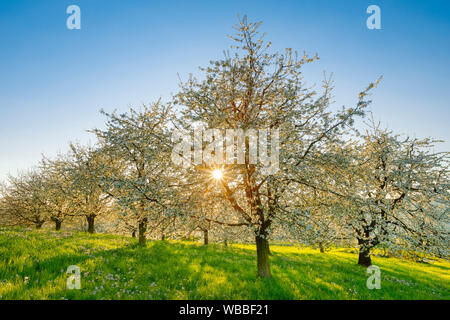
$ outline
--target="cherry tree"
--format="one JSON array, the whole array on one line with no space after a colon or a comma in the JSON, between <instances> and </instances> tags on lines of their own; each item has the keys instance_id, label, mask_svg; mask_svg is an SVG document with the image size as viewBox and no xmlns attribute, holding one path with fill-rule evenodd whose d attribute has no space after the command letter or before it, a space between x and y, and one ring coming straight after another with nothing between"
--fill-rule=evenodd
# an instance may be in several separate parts
<instances>
[{"instance_id":1,"label":"cherry tree","mask_svg":"<svg viewBox=\"0 0 450 320\"><path fill-rule=\"evenodd\" d=\"M105 191L114 198L116 203L123 208L122 213L126 215L131 215L131 220L136 222L138 230L139 243L144 245L148 228L152 229L174 215L175 211L170 202L175 200L170 195L171 191L170 182L176 173L170 165L170 159L171 145L168 133L171 120L173 116L171 109L159 101L151 106L142 106L141 110L130 109L128 113L119 114L102 112L107 117L106 130L97 129L93 130L102 146L102 152L105 156L105 166L98 176L100 183Z\"/></svg>"},{"instance_id":2,"label":"cherry tree","mask_svg":"<svg viewBox=\"0 0 450 320\"><path fill-rule=\"evenodd\" d=\"M72 178L67 171L70 164L68 156L60 154L54 159L50 159L44 156L41 161L40 166L41 170L40 174L43 181L43 191L45 195L45 199L46 209L49 220L55 223L55 229L56 231L60 230L63 222L68 218L76 217L76 210L77 206L74 201L72 185Z\"/></svg>"},{"instance_id":3,"label":"cherry tree","mask_svg":"<svg viewBox=\"0 0 450 320\"><path fill-rule=\"evenodd\" d=\"M235 44L222 60L214 61L206 68L200 68L205 76L201 81L192 76L186 81L181 83L180 92L176 95L175 104L180 108L185 131L193 123L200 120L206 124L207 128L218 129L255 130L262 129L279 131L279 148L276 147L275 140L270 140L267 149L272 149L271 154L279 152L279 159L271 163L271 167L279 170L272 174L267 174L267 164L253 162L248 148L255 148L254 141L247 136L244 142L246 149L243 163L216 163L197 170L198 175L212 175L219 167L223 172L223 177L219 179L221 190L230 207L254 233L257 250L257 268L259 277L271 277L269 254L269 240L271 229L277 215L293 210L294 203L286 197L292 189L304 187L303 182L314 180L317 155L323 150L325 144L339 139L346 125L350 125L354 116L362 115L364 109L370 102L365 99L367 92L376 85L372 83L360 96L356 106L335 112L331 111L332 97L331 99L332 84L328 78L324 82L321 92L314 91L303 82L301 69L304 65L319 58L306 55L300 56L291 49L286 49L284 53L270 53L271 43L264 40L264 36L258 33L259 23L248 22L245 16L235 28L236 34L231 37ZM260 157L267 158L260 150Z\"/></svg>"},{"instance_id":4,"label":"cherry tree","mask_svg":"<svg viewBox=\"0 0 450 320\"><path fill-rule=\"evenodd\" d=\"M286 214L280 214L278 218L283 226L288 232L285 236L289 239L294 239L298 241L303 245L319 248L320 252L324 252L331 247L348 242L350 232L349 227L345 224L345 220L348 209L346 203L343 203L340 198L328 192L312 188L300 189L297 193L291 200L295 205L296 209L290 211Z\"/></svg>"},{"instance_id":5,"label":"cherry tree","mask_svg":"<svg viewBox=\"0 0 450 320\"><path fill-rule=\"evenodd\" d=\"M361 141L353 143L344 149L339 166L347 169L335 171L335 191L348 205L348 215L344 218L353 230L359 245L359 257L358 264L365 266L371 265L370 251L377 245L387 245L393 250L400 251L436 253L445 254L449 239L448 224L449 202L449 158L446 152L432 152L436 141L431 139L403 138L389 131L380 129L379 125L368 130ZM332 164L328 167L331 176Z\"/></svg>"},{"instance_id":6,"label":"cherry tree","mask_svg":"<svg viewBox=\"0 0 450 320\"><path fill-rule=\"evenodd\" d=\"M16 176L9 176L6 184L3 185L1 201L2 213L5 217L3 218L9 225L26 226L34 225L39 230L48 219L48 209L45 196L44 181L38 169L32 169L21 173Z\"/></svg>"},{"instance_id":7,"label":"cherry tree","mask_svg":"<svg viewBox=\"0 0 450 320\"><path fill-rule=\"evenodd\" d=\"M97 217L108 214L113 204L111 196L104 191L98 180L98 177L104 166L104 156L99 148L88 146L84 146L77 144L70 144L71 151L69 154L70 159L66 163L65 171L71 181L70 194L72 205L77 215L85 218L87 223L87 230L90 234L95 232L95 221Z\"/></svg>"}]
</instances>

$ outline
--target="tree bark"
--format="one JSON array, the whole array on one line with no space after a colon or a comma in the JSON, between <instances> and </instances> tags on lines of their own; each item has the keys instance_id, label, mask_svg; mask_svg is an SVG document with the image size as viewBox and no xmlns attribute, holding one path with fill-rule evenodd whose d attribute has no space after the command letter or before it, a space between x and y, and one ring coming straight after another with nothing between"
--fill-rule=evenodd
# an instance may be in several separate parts
<instances>
[{"instance_id":1,"label":"tree bark","mask_svg":"<svg viewBox=\"0 0 450 320\"><path fill-rule=\"evenodd\" d=\"M325 252L324 247L322 242L319 242L319 249L321 253L324 253Z\"/></svg>"},{"instance_id":2,"label":"tree bark","mask_svg":"<svg viewBox=\"0 0 450 320\"><path fill-rule=\"evenodd\" d=\"M360 249L359 251L359 255L358 264L367 267L371 265L371 263L370 250L366 249Z\"/></svg>"},{"instance_id":3,"label":"tree bark","mask_svg":"<svg viewBox=\"0 0 450 320\"><path fill-rule=\"evenodd\" d=\"M136 232L134 229L132 232L132 238L135 238L136 236Z\"/></svg>"},{"instance_id":4,"label":"tree bark","mask_svg":"<svg viewBox=\"0 0 450 320\"><path fill-rule=\"evenodd\" d=\"M359 255L358 264L363 266L367 267L371 265L370 249L368 246L364 245L361 245L359 251Z\"/></svg>"},{"instance_id":5,"label":"tree bark","mask_svg":"<svg viewBox=\"0 0 450 320\"><path fill-rule=\"evenodd\" d=\"M88 233L93 234L95 232L95 228L94 224L95 220L95 215L90 215L86 216L86 217L88 225Z\"/></svg>"},{"instance_id":6,"label":"tree bark","mask_svg":"<svg viewBox=\"0 0 450 320\"><path fill-rule=\"evenodd\" d=\"M138 227L139 235L138 233L139 240L138 240L140 245L145 245L146 241L146 237L147 223L148 222L147 218L143 218L139 223Z\"/></svg>"},{"instance_id":7,"label":"tree bark","mask_svg":"<svg viewBox=\"0 0 450 320\"><path fill-rule=\"evenodd\" d=\"M165 241L166 237L165 239L165 235L164 232L161 236L161 240L164 241Z\"/></svg>"},{"instance_id":8,"label":"tree bark","mask_svg":"<svg viewBox=\"0 0 450 320\"><path fill-rule=\"evenodd\" d=\"M62 228L61 227L62 221L60 220L55 220L55 230L58 231Z\"/></svg>"},{"instance_id":9,"label":"tree bark","mask_svg":"<svg viewBox=\"0 0 450 320\"><path fill-rule=\"evenodd\" d=\"M36 224L36 229L41 229L41 228L43 224L43 222L39 222L37 223Z\"/></svg>"},{"instance_id":10,"label":"tree bark","mask_svg":"<svg viewBox=\"0 0 450 320\"><path fill-rule=\"evenodd\" d=\"M260 235L256 235L257 260L257 264L258 276L262 278L270 278L272 277L270 269L269 250L269 244L268 240L264 237Z\"/></svg>"},{"instance_id":11,"label":"tree bark","mask_svg":"<svg viewBox=\"0 0 450 320\"><path fill-rule=\"evenodd\" d=\"M203 230L204 236L204 245L208 245L209 241L208 236L208 230Z\"/></svg>"}]
</instances>

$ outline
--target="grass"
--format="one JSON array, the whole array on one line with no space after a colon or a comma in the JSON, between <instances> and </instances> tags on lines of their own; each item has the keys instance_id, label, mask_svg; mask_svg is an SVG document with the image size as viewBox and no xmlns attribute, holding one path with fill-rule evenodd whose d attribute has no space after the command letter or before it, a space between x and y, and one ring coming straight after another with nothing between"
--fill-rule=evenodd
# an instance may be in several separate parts
<instances>
[{"instance_id":1,"label":"grass","mask_svg":"<svg viewBox=\"0 0 450 320\"><path fill-rule=\"evenodd\" d=\"M206 246L194 242L168 241L149 241L145 247L138 246L135 239L115 235L56 232L47 230L33 231L18 229L0 228L0 299L446 299L450 299L450 263L443 261L430 264L416 263L390 258L373 257L373 263L381 268L381 290L370 290L365 286L368 275L365 268L356 265L357 255L344 249L323 253L310 249L303 249L291 246L271 246L272 279L256 279L255 247L251 245L233 244L226 247L214 244ZM81 267L81 290L70 290L66 289L67 269L71 264Z\"/></svg>"}]
</instances>

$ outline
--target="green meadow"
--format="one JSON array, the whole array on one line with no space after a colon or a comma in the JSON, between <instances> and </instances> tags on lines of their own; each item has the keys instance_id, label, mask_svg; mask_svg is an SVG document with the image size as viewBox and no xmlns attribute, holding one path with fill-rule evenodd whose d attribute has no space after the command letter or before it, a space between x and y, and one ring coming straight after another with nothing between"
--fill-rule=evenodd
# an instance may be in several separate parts
<instances>
[{"instance_id":1,"label":"green meadow","mask_svg":"<svg viewBox=\"0 0 450 320\"><path fill-rule=\"evenodd\" d=\"M0 228L0 299L203 299L441 299L450 300L450 263L441 260L429 263L418 263L391 258L373 257L373 264L381 268L381 289L367 289L366 282L369 275L364 267L358 266L356 253L349 249L338 249L323 253L313 249L278 245L271 245L271 262L273 279L260 279L256 277L256 254L254 245L230 244L226 247L221 244L212 244L205 246L200 243L180 241L148 241L145 246L139 246L136 239L114 235L59 232L46 230L34 231L20 229ZM71 264L81 268L81 289L68 290L66 283L69 275L65 272Z\"/></svg>"}]
</instances>

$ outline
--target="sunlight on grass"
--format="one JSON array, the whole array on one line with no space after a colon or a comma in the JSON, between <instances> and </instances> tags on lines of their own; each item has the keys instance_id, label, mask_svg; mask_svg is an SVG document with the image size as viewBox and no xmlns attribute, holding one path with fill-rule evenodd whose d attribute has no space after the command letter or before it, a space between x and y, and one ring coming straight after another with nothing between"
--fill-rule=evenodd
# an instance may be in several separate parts
<instances>
[{"instance_id":1,"label":"sunlight on grass","mask_svg":"<svg viewBox=\"0 0 450 320\"><path fill-rule=\"evenodd\" d=\"M366 288L367 275L364 268L356 265L357 255L340 249L321 254L315 249L280 245L271 246L272 255L271 259L273 279L256 279L255 245L231 244L226 248L215 243L205 247L196 242L159 241L149 241L145 247L138 247L134 239L119 236L58 233L47 231L30 231L15 229L0 229L0 299L7 299L450 299L450 263L442 261L431 264L416 263L390 258L374 257L374 264L380 267L382 274L382 290L370 290ZM81 268L82 290L66 290L66 270L69 265L77 265Z\"/></svg>"}]
</instances>

